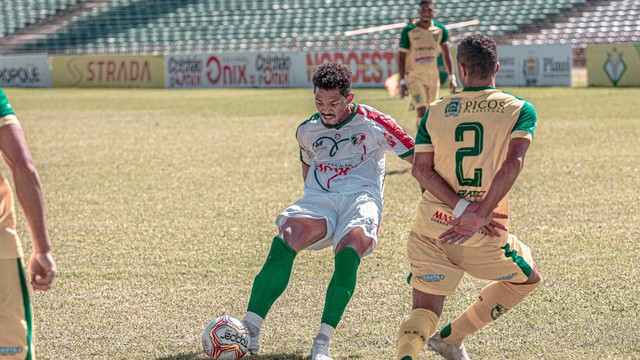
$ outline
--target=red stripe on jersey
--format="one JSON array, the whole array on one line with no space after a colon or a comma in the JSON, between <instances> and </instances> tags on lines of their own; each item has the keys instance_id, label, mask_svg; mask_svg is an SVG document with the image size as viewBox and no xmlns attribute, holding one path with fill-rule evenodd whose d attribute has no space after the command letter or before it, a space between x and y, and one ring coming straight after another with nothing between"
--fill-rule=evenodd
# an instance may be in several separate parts
<instances>
[{"instance_id":1,"label":"red stripe on jersey","mask_svg":"<svg viewBox=\"0 0 640 360\"><path fill-rule=\"evenodd\" d=\"M385 114L377 111L370 108L366 108L362 106L358 106L357 112L365 117L374 121L381 125L403 144L408 150L414 149L414 142L413 138L392 119L392 118Z\"/></svg>"}]
</instances>

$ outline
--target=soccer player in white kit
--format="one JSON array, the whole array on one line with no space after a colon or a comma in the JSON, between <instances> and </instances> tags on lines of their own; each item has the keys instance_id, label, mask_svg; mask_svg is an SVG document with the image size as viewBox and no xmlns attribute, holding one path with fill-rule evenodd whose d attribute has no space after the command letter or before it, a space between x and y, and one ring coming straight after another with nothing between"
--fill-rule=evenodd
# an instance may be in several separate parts
<instances>
[{"instance_id":1,"label":"soccer player in white kit","mask_svg":"<svg viewBox=\"0 0 640 360\"><path fill-rule=\"evenodd\" d=\"M244 322L248 326L251 335L250 352L256 353L259 347L258 338L261 325L274 302L284 291L288 283L295 257L303 249L317 250L331 246L335 254L335 270L327 290L321 324L311 350L311 360L329 360L329 342L355 289L358 268L361 259L374 249L382 215L386 152L389 150L412 165L414 141L391 117L365 105L352 103L354 96L351 92L351 72L347 66L337 63L321 65L313 77L315 104L318 112L298 126L296 137L299 144L304 190L304 197L285 209L275 220L280 232L274 239L268 256L261 271L255 278Z\"/></svg>"}]
</instances>

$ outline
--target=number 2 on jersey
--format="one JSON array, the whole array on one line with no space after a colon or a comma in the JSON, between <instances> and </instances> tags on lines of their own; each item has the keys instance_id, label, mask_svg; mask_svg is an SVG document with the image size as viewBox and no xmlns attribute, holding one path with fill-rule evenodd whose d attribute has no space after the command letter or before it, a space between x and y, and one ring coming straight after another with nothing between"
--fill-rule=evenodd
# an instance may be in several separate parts
<instances>
[{"instance_id":1,"label":"number 2 on jersey","mask_svg":"<svg viewBox=\"0 0 640 360\"><path fill-rule=\"evenodd\" d=\"M473 156L477 156L483 151L483 134L484 132L482 124L478 122L466 122L458 125L455 130L455 141L458 142L464 141L465 133L472 132L474 139L474 145L471 147L462 147L456 151L456 174L458 182L460 186L469 186L480 187L482 184L482 168L477 168L473 169L473 178L464 178L463 161L464 157Z\"/></svg>"}]
</instances>

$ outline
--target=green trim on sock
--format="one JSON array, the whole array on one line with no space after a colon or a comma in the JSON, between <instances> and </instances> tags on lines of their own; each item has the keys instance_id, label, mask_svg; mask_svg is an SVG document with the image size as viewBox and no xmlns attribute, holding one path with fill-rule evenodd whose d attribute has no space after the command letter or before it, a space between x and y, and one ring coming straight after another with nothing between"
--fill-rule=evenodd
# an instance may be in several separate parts
<instances>
[{"instance_id":1,"label":"green trim on sock","mask_svg":"<svg viewBox=\"0 0 640 360\"><path fill-rule=\"evenodd\" d=\"M248 311L255 313L264 319L275 301L284 291L288 284L294 260L297 254L281 237L277 236L273 240L271 248L266 260L261 271L255 277L248 305Z\"/></svg>"},{"instance_id":2,"label":"green trim on sock","mask_svg":"<svg viewBox=\"0 0 640 360\"><path fill-rule=\"evenodd\" d=\"M335 255L335 270L327 290L327 293L321 322L336 328L346 308L355 289L357 278L357 272L360 262L360 256L356 250L346 246Z\"/></svg>"},{"instance_id":3,"label":"green trim on sock","mask_svg":"<svg viewBox=\"0 0 640 360\"><path fill-rule=\"evenodd\" d=\"M411 356L406 356L401 359L402 360L413 360Z\"/></svg>"},{"instance_id":4,"label":"green trim on sock","mask_svg":"<svg viewBox=\"0 0 640 360\"><path fill-rule=\"evenodd\" d=\"M27 353L26 360L30 360L33 358L32 339L32 328L33 330L32 322L31 305L30 307L29 293L24 273L24 269L20 257L17 259L18 269L23 299L23 303L25 314L25 318L27 325L27 339L28 349Z\"/></svg>"},{"instance_id":5,"label":"green trim on sock","mask_svg":"<svg viewBox=\"0 0 640 360\"><path fill-rule=\"evenodd\" d=\"M449 323L443 327L440 332L440 335L443 339L451 335L451 323Z\"/></svg>"}]
</instances>

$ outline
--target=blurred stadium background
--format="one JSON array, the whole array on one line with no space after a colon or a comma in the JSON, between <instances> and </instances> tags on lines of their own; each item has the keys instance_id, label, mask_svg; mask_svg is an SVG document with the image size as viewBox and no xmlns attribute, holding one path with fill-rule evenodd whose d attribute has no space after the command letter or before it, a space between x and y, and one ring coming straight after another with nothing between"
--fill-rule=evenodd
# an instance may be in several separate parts
<instances>
[{"instance_id":1,"label":"blurred stadium background","mask_svg":"<svg viewBox=\"0 0 640 360\"><path fill-rule=\"evenodd\" d=\"M0 54L25 53L73 54L122 53L168 54L173 52L272 50L331 50L396 49L400 30L394 29L346 37L345 32L359 29L403 22L416 15L417 0L272 0L258 1L236 0L3 0L0 6ZM475 31L492 36L501 44L572 44L574 66L584 67L586 45L596 43L638 43L640 39L640 0L518 0L472 1L436 1L438 20L446 25L479 19L479 25L451 30L454 45L464 34Z\"/></svg>"}]
</instances>

